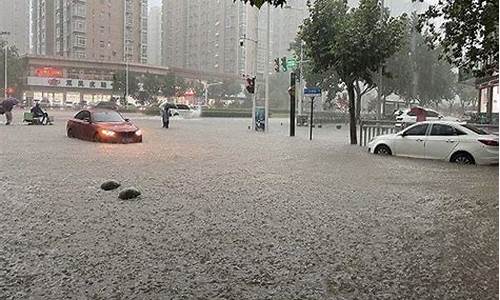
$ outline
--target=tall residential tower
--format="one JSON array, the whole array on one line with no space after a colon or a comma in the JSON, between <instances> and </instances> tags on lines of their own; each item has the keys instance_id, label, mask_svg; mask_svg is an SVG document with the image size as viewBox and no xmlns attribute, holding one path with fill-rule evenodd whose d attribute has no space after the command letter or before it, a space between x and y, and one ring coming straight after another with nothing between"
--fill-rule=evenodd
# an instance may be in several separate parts
<instances>
[{"instance_id":1,"label":"tall residential tower","mask_svg":"<svg viewBox=\"0 0 500 300\"><path fill-rule=\"evenodd\" d=\"M109 61L122 61L126 59L132 62L147 63L147 0L32 0L32 41L34 54L41 55L53 55L74 58Z\"/></svg>"}]
</instances>

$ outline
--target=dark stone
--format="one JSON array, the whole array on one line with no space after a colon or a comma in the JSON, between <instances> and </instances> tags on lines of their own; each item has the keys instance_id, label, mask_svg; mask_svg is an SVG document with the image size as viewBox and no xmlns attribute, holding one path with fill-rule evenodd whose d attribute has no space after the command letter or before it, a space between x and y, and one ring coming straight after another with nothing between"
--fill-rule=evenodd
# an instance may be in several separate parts
<instances>
[{"instance_id":1,"label":"dark stone","mask_svg":"<svg viewBox=\"0 0 500 300\"><path fill-rule=\"evenodd\" d=\"M101 189L105 190L106 191L113 190L121 186L121 184L113 180L109 180L101 184Z\"/></svg>"},{"instance_id":2,"label":"dark stone","mask_svg":"<svg viewBox=\"0 0 500 300\"><path fill-rule=\"evenodd\" d=\"M126 200L135 198L141 195L141 192L135 188L131 187L133 188L129 188L122 190L119 194L119 198L123 200Z\"/></svg>"}]
</instances>

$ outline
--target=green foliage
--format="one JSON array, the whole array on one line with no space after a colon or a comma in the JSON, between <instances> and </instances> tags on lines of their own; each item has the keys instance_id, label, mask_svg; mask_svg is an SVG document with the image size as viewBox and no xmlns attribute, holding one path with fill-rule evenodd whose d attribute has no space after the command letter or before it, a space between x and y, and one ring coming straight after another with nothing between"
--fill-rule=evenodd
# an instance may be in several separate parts
<instances>
[{"instance_id":1,"label":"green foliage","mask_svg":"<svg viewBox=\"0 0 500 300\"><path fill-rule=\"evenodd\" d=\"M22 89L24 83L22 79L25 75L26 65L25 61L19 56L18 49L14 46L9 46L8 49L7 59L8 73L8 87L14 87L16 92L15 96L19 98L22 96L18 94ZM4 75L5 53L5 41L0 39L0 49L1 53L0 58L0 97L3 97L4 93Z\"/></svg>"},{"instance_id":2,"label":"green foliage","mask_svg":"<svg viewBox=\"0 0 500 300\"><path fill-rule=\"evenodd\" d=\"M437 4L431 5L425 13L420 16L420 24L419 28L428 30L430 33L427 40L428 44L432 47L439 45L444 49L444 56L448 62L453 64L468 71L475 71L475 76L491 75L495 69L498 70L499 58L498 5L498 0L440 0ZM437 29L435 25L436 20L443 24ZM422 0L412 0L415 1L424 1Z\"/></svg>"},{"instance_id":3,"label":"green foliage","mask_svg":"<svg viewBox=\"0 0 500 300\"><path fill-rule=\"evenodd\" d=\"M145 74L137 74L129 71L129 95L144 103L152 103L156 101L156 97L160 96L171 97L180 96L191 87L184 78L175 76L174 74L161 75ZM126 75L125 71L119 71L114 75L113 82L113 91L122 95L125 95L126 79Z\"/></svg>"},{"instance_id":4,"label":"green foliage","mask_svg":"<svg viewBox=\"0 0 500 300\"><path fill-rule=\"evenodd\" d=\"M361 0L358 8L348 8L347 1L339 0L316 0L310 10L310 18L305 20L301 30L300 36L306 43L306 54L311 60L312 72L324 72L333 71L346 86L349 98L350 136L352 144L357 144L355 116L355 83L361 81L368 85L373 85L373 73L391 56L399 49L400 42L403 35L404 23L400 18L391 18L387 10L381 15L378 0Z\"/></svg>"},{"instance_id":5,"label":"green foliage","mask_svg":"<svg viewBox=\"0 0 500 300\"><path fill-rule=\"evenodd\" d=\"M382 86L383 86L382 95L388 95L394 93L402 98L407 104L413 101L417 101L422 106L439 104L443 100L450 100L454 98L454 88L456 80L456 76L452 71L452 66L446 62L439 59L442 54L442 48L438 47L431 49L425 44L426 37L421 33L416 30L418 20L415 14L411 18L405 20L405 25L404 36L401 42L400 50L387 60L384 68Z\"/></svg>"},{"instance_id":6,"label":"green foliage","mask_svg":"<svg viewBox=\"0 0 500 300\"><path fill-rule=\"evenodd\" d=\"M245 3L250 3L250 4L259 8L265 3L269 3L274 6L282 6L286 4L286 0L240 0ZM234 2L237 0L233 0Z\"/></svg>"},{"instance_id":7,"label":"green foliage","mask_svg":"<svg viewBox=\"0 0 500 300\"><path fill-rule=\"evenodd\" d=\"M223 83L219 85L214 85L209 87L209 98L213 98L219 100L226 98L230 98L229 97L238 95L242 90L241 84L243 84L239 81L223 81Z\"/></svg>"},{"instance_id":8,"label":"green foliage","mask_svg":"<svg viewBox=\"0 0 500 300\"><path fill-rule=\"evenodd\" d=\"M455 91L458 97L459 97L459 101L462 114L463 113L465 113L466 109L470 106L474 107L474 109L477 104L478 91L472 86L465 85L463 84L457 83L455 87Z\"/></svg>"}]
</instances>

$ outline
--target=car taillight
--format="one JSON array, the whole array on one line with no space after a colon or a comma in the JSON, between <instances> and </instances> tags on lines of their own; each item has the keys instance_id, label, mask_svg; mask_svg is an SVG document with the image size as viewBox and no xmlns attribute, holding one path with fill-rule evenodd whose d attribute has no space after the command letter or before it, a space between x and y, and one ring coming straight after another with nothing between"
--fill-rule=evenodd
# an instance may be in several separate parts
<instances>
[{"instance_id":1,"label":"car taillight","mask_svg":"<svg viewBox=\"0 0 500 300\"><path fill-rule=\"evenodd\" d=\"M487 140L482 139L478 140L478 141L486 145L491 146L499 146L499 142L494 140Z\"/></svg>"}]
</instances>

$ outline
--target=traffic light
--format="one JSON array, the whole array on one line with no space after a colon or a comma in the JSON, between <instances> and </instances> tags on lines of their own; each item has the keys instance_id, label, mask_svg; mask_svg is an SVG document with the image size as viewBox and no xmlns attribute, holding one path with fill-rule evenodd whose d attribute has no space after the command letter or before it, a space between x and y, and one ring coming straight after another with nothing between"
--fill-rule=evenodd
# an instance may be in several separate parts
<instances>
[{"instance_id":1,"label":"traffic light","mask_svg":"<svg viewBox=\"0 0 500 300\"><path fill-rule=\"evenodd\" d=\"M280 60L279 58L275 58L274 61L274 69L276 72L280 72Z\"/></svg>"},{"instance_id":2,"label":"traffic light","mask_svg":"<svg viewBox=\"0 0 500 300\"><path fill-rule=\"evenodd\" d=\"M286 72L288 70L287 65L287 57L285 56L281 58L281 64L283 72Z\"/></svg>"},{"instance_id":3,"label":"traffic light","mask_svg":"<svg viewBox=\"0 0 500 300\"><path fill-rule=\"evenodd\" d=\"M254 94L255 90L255 77L251 77L253 78L247 78L246 81L246 89L250 94Z\"/></svg>"}]
</instances>

